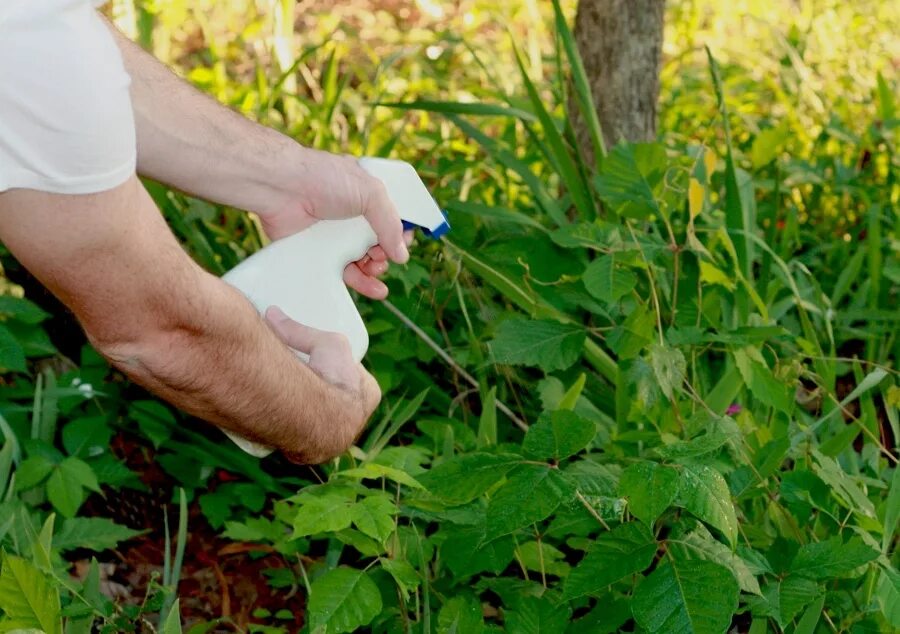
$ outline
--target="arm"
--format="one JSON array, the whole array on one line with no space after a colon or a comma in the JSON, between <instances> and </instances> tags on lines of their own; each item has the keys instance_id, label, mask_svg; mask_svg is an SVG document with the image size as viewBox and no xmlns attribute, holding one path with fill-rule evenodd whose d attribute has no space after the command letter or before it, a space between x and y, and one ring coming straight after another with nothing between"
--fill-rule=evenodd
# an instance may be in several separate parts
<instances>
[{"instance_id":1,"label":"arm","mask_svg":"<svg viewBox=\"0 0 900 634\"><path fill-rule=\"evenodd\" d=\"M273 240L301 230L318 220L365 215L380 241L360 263L347 266L344 282L365 295L378 299L387 296L387 288L375 277L386 271L388 258L399 263L407 262L410 234L404 236L400 219L381 182L364 171L354 158L306 148L281 133L247 119L194 88L110 25L132 82L131 95L136 123L139 173L196 196L258 214L267 233Z\"/></svg>"},{"instance_id":2,"label":"arm","mask_svg":"<svg viewBox=\"0 0 900 634\"><path fill-rule=\"evenodd\" d=\"M353 361L347 345L342 357L340 337L306 329L296 344L315 352L321 371L312 362L306 367L278 338L288 339L276 313L274 333L241 294L219 279L204 272L182 250L138 180L134 176L122 186L107 192L80 196L66 196L14 189L0 195L0 240L39 279L75 313L93 345L118 368L141 385L190 413L261 443L280 448L298 462L321 462L341 453L357 436L380 398L374 380Z\"/></svg>"}]
</instances>

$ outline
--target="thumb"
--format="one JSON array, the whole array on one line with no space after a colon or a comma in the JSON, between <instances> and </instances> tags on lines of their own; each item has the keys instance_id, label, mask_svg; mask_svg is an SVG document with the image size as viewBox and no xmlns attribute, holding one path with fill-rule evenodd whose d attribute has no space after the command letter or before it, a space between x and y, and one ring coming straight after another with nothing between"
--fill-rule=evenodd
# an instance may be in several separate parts
<instances>
[{"instance_id":1,"label":"thumb","mask_svg":"<svg viewBox=\"0 0 900 634\"><path fill-rule=\"evenodd\" d=\"M310 353L319 333L316 329L302 324L292 319L276 306L270 306L265 313L265 319L282 342L294 349L306 354Z\"/></svg>"}]
</instances>

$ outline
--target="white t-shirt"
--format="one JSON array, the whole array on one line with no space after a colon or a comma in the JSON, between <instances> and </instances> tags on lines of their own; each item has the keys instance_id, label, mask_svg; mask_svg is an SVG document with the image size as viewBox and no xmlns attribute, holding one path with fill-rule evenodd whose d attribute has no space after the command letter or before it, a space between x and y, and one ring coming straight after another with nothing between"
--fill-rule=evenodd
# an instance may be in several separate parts
<instances>
[{"instance_id":1,"label":"white t-shirt","mask_svg":"<svg viewBox=\"0 0 900 634\"><path fill-rule=\"evenodd\" d=\"M28 188L56 193L79 194L106 190L121 184L134 173L136 160L134 117L129 93L130 79L112 35L93 7L105 4L105 0L0 0L0 192L13 188Z\"/></svg>"}]
</instances>

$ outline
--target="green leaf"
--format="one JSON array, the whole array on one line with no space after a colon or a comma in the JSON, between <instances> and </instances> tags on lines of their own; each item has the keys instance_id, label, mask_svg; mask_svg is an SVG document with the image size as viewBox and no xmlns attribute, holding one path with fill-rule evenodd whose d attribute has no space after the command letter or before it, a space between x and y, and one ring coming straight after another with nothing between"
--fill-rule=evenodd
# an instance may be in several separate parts
<instances>
[{"instance_id":1,"label":"green leaf","mask_svg":"<svg viewBox=\"0 0 900 634\"><path fill-rule=\"evenodd\" d=\"M608 586L630 575L642 572L651 564L657 549L657 544L652 534L645 525L637 522L629 522L599 535L593 543L583 559L570 573L565 581L564 596L567 600L590 594L598 593Z\"/></svg>"},{"instance_id":2,"label":"green leaf","mask_svg":"<svg viewBox=\"0 0 900 634\"><path fill-rule=\"evenodd\" d=\"M113 433L108 425L106 415L77 418L65 425L62 432L62 438L63 446L70 455L87 458L98 455L108 449Z\"/></svg>"},{"instance_id":3,"label":"green leaf","mask_svg":"<svg viewBox=\"0 0 900 634\"><path fill-rule=\"evenodd\" d=\"M492 454L475 452L452 458L441 463L420 477L421 482L432 494L449 503L456 505L468 503L481 495L501 480L506 473L522 462L522 457L512 454Z\"/></svg>"},{"instance_id":4,"label":"green leaf","mask_svg":"<svg viewBox=\"0 0 900 634\"><path fill-rule=\"evenodd\" d=\"M547 372L566 369L575 363L581 355L585 340L585 330L580 326L547 320L536 321L516 318L506 320L498 327L495 338L489 344L496 362L504 364L538 366Z\"/></svg>"},{"instance_id":5,"label":"green leaf","mask_svg":"<svg viewBox=\"0 0 900 634\"><path fill-rule=\"evenodd\" d=\"M308 606L308 618L311 632L318 634L337 634L354 631L358 628L369 624L382 610L382 602L380 593L374 582L362 571L341 566L327 572L313 581Z\"/></svg>"},{"instance_id":6,"label":"green leaf","mask_svg":"<svg viewBox=\"0 0 900 634\"><path fill-rule=\"evenodd\" d=\"M571 411L559 410L554 412L542 414L536 423L530 427L523 441L523 450L526 455L539 459L552 459L558 462L577 453L586 447L593 439L596 434L596 424L584 419Z\"/></svg>"},{"instance_id":7,"label":"green leaf","mask_svg":"<svg viewBox=\"0 0 900 634\"><path fill-rule=\"evenodd\" d=\"M636 588L632 602L632 612L637 623L648 632L667 634L721 634L725 632L738 605L739 587L730 571L717 564L702 560L678 561L666 560Z\"/></svg>"},{"instance_id":8,"label":"green leaf","mask_svg":"<svg viewBox=\"0 0 900 634\"><path fill-rule=\"evenodd\" d=\"M814 472L826 483L836 497L848 508L868 518L876 518L875 508L872 503L860 488L858 482L844 471L836 461L829 457L822 454L817 450L812 450L814 460L812 464Z\"/></svg>"},{"instance_id":9,"label":"green leaf","mask_svg":"<svg viewBox=\"0 0 900 634\"><path fill-rule=\"evenodd\" d=\"M0 314L5 316L27 324L37 324L47 319L50 315L36 304L25 298L20 298L8 295L4 295L0 297Z\"/></svg>"},{"instance_id":10,"label":"green leaf","mask_svg":"<svg viewBox=\"0 0 900 634\"><path fill-rule=\"evenodd\" d=\"M377 494L368 497L350 507L350 514L352 522L361 532L375 539L380 543L384 543L394 530L394 516L397 512L397 508L393 501L385 495Z\"/></svg>"},{"instance_id":11,"label":"green leaf","mask_svg":"<svg viewBox=\"0 0 900 634\"><path fill-rule=\"evenodd\" d=\"M16 477L15 487L17 491L24 491L40 484L53 471L55 464L45 456L41 455L34 455L24 460L15 471Z\"/></svg>"},{"instance_id":12,"label":"green leaf","mask_svg":"<svg viewBox=\"0 0 900 634\"><path fill-rule=\"evenodd\" d=\"M886 552L894 536L900 514L900 465L894 468L888 493L888 497L885 505L883 537L882 542L882 550Z\"/></svg>"},{"instance_id":13,"label":"green leaf","mask_svg":"<svg viewBox=\"0 0 900 634\"><path fill-rule=\"evenodd\" d=\"M651 527L661 514L674 502L679 478L678 472L674 468L651 462L640 462L629 466L621 475L619 487L622 495L628 499L629 509L632 515Z\"/></svg>"},{"instance_id":14,"label":"green leaf","mask_svg":"<svg viewBox=\"0 0 900 634\"><path fill-rule=\"evenodd\" d=\"M508 632L519 634L563 634L569 621L571 613L567 605L557 605L545 596L541 596L518 601L513 609L505 611L505 618Z\"/></svg>"},{"instance_id":15,"label":"green leaf","mask_svg":"<svg viewBox=\"0 0 900 634\"><path fill-rule=\"evenodd\" d=\"M608 304L612 304L631 292L636 287L638 279L634 272L627 268L615 266L615 254L609 254L601 256L589 264L582 277L584 283L589 293L599 300Z\"/></svg>"},{"instance_id":16,"label":"green leaf","mask_svg":"<svg viewBox=\"0 0 900 634\"><path fill-rule=\"evenodd\" d=\"M509 474L507 482L493 494L487 509L485 535L486 541L508 534L546 518L564 501L568 500L573 493L571 485L559 470L546 465L523 464Z\"/></svg>"},{"instance_id":17,"label":"green leaf","mask_svg":"<svg viewBox=\"0 0 900 634\"><path fill-rule=\"evenodd\" d=\"M886 568L881 571L878 582L876 593L876 597L885 618L893 627L900 629L900 574L891 568Z\"/></svg>"},{"instance_id":18,"label":"green leaf","mask_svg":"<svg viewBox=\"0 0 900 634\"><path fill-rule=\"evenodd\" d=\"M152 443L156 450L170 439L177 422L170 409L157 401L143 400L131 403L128 412L129 418L137 423L140 430Z\"/></svg>"},{"instance_id":19,"label":"green leaf","mask_svg":"<svg viewBox=\"0 0 900 634\"><path fill-rule=\"evenodd\" d=\"M115 547L120 543L143 533L118 524L107 518L93 517L77 517L64 520L60 530L54 537L53 546L61 552L79 548L101 551Z\"/></svg>"},{"instance_id":20,"label":"green leaf","mask_svg":"<svg viewBox=\"0 0 900 634\"><path fill-rule=\"evenodd\" d=\"M180 607L180 599L176 598L169 611L162 626L161 634L182 634Z\"/></svg>"},{"instance_id":21,"label":"green leaf","mask_svg":"<svg viewBox=\"0 0 900 634\"><path fill-rule=\"evenodd\" d=\"M415 590L420 584L420 579L418 574L409 562L397 559L381 558L381 565L394 579L405 598L408 599L409 592Z\"/></svg>"},{"instance_id":22,"label":"green leaf","mask_svg":"<svg viewBox=\"0 0 900 634\"><path fill-rule=\"evenodd\" d=\"M798 622L793 634L813 634L819 621L824 606L825 596L821 595L811 603L803 615Z\"/></svg>"},{"instance_id":23,"label":"green leaf","mask_svg":"<svg viewBox=\"0 0 900 634\"><path fill-rule=\"evenodd\" d=\"M2 556L2 571L0 571L0 606L7 619L14 621L20 629L31 628L41 630L46 634L62 634L59 592L46 576L25 559L9 555L4 552Z\"/></svg>"},{"instance_id":24,"label":"green leaf","mask_svg":"<svg viewBox=\"0 0 900 634\"><path fill-rule=\"evenodd\" d=\"M805 544L801 547L791 564L790 571L799 576L814 579L819 579L852 576L860 573L859 569L878 557L878 551L864 544L860 538L854 537L842 544L840 536L834 536L824 541Z\"/></svg>"},{"instance_id":25,"label":"green leaf","mask_svg":"<svg viewBox=\"0 0 900 634\"><path fill-rule=\"evenodd\" d=\"M350 510L353 501L344 496L334 495L326 495L319 497L312 497L305 499L301 507L297 511L292 523L294 538L318 533L339 531L350 526L353 517Z\"/></svg>"},{"instance_id":26,"label":"green leaf","mask_svg":"<svg viewBox=\"0 0 900 634\"><path fill-rule=\"evenodd\" d=\"M721 531L733 547L737 537L737 519L727 483L718 471L704 465L687 465L682 468L678 483L675 504L686 509L699 519Z\"/></svg>"},{"instance_id":27,"label":"green leaf","mask_svg":"<svg viewBox=\"0 0 900 634\"><path fill-rule=\"evenodd\" d=\"M752 394L764 404L789 414L793 411L794 401L792 397L793 391L788 389L785 383L776 379L771 370L767 367L758 351L752 348L734 349L733 352L736 364L745 382L750 388Z\"/></svg>"},{"instance_id":28,"label":"green leaf","mask_svg":"<svg viewBox=\"0 0 900 634\"><path fill-rule=\"evenodd\" d=\"M385 478L410 487L414 489L422 489L423 485L415 478L403 471L399 469L388 466L370 462L358 467L341 471L336 474L338 476L362 480L369 479L378 479Z\"/></svg>"},{"instance_id":29,"label":"green leaf","mask_svg":"<svg viewBox=\"0 0 900 634\"><path fill-rule=\"evenodd\" d=\"M669 551L680 560L697 559L704 559L721 565L732 572L741 589L745 592L761 595L761 591L757 579L746 562L728 547L716 540L702 525L697 525L700 527L682 536L668 539Z\"/></svg>"},{"instance_id":30,"label":"green leaf","mask_svg":"<svg viewBox=\"0 0 900 634\"><path fill-rule=\"evenodd\" d=\"M654 343L649 346L650 363L660 388L667 398L671 399L676 391L680 391L685 379L687 365L683 353L678 349Z\"/></svg>"},{"instance_id":31,"label":"green leaf","mask_svg":"<svg viewBox=\"0 0 900 634\"><path fill-rule=\"evenodd\" d=\"M93 471L88 464L75 457L67 457L52 472L47 482L47 495L50 502L64 516L68 518L74 517L85 498L84 489L86 488L96 492L100 492L99 484Z\"/></svg>"},{"instance_id":32,"label":"green leaf","mask_svg":"<svg viewBox=\"0 0 900 634\"><path fill-rule=\"evenodd\" d=\"M565 577L571 568L565 561L565 554L553 546L546 542L529 541L519 545L517 549L518 559L526 569L544 574Z\"/></svg>"},{"instance_id":33,"label":"green leaf","mask_svg":"<svg viewBox=\"0 0 900 634\"><path fill-rule=\"evenodd\" d=\"M24 372L27 370L25 352L19 342L6 326L0 324L0 368L12 372Z\"/></svg>"},{"instance_id":34,"label":"green leaf","mask_svg":"<svg viewBox=\"0 0 900 634\"><path fill-rule=\"evenodd\" d=\"M443 606L438 616L438 634L478 634L484 630L484 625L481 606L476 598L466 595L450 597Z\"/></svg>"},{"instance_id":35,"label":"green leaf","mask_svg":"<svg viewBox=\"0 0 900 634\"><path fill-rule=\"evenodd\" d=\"M422 111L446 114L450 113L480 116L506 116L513 117L527 121L536 121L535 116L529 112L520 109L507 107L499 104L460 102L448 102L421 100L406 102L380 102L375 105L404 110Z\"/></svg>"},{"instance_id":36,"label":"green leaf","mask_svg":"<svg viewBox=\"0 0 900 634\"><path fill-rule=\"evenodd\" d=\"M496 398L496 386L492 386L482 401L482 411L479 421L478 432L476 438L477 448L486 448L497 444L497 421Z\"/></svg>"},{"instance_id":37,"label":"green leaf","mask_svg":"<svg viewBox=\"0 0 900 634\"><path fill-rule=\"evenodd\" d=\"M817 598L821 593L821 589L814 581L792 575L788 575L777 584L777 609L776 619L781 627L786 627L804 607Z\"/></svg>"},{"instance_id":38,"label":"green leaf","mask_svg":"<svg viewBox=\"0 0 900 634\"><path fill-rule=\"evenodd\" d=\"M596 189L602 199L618 214L633 218L644 219L661 211L655 198L654 189L661 181L667 164L664 146L654 143L645 143L635 144L623 143L614 147L603 162L601 172L595 180Z\"/></svg>"},{"instance_id":39,"label":"green leaf","mask_svg":"<svg viewBox=\"0 0 900 634\"><path fill-rule=\"evenodd\" d=\"M643 305L637 305L623 322L614 328L607 338L607 342L611 349L619 356L620 360L630 359L638 355L643 348L653 340L653 333L655 322L654 314Z\"/></svg>"},{"instance_id":40,"label":"green leaf","mask_svg":"<svg viewBox=\"0 0 900 634\"><path fill-rule=\"evenodd\" d=\"M441 558L456 578L460 578L487 571L497 574L501 573L513 559L515 546L512 539L508 537L494 540L485 544L481 544L483 529L479 527L454 531L440 546Z\"/></svg>"}]
</instances>

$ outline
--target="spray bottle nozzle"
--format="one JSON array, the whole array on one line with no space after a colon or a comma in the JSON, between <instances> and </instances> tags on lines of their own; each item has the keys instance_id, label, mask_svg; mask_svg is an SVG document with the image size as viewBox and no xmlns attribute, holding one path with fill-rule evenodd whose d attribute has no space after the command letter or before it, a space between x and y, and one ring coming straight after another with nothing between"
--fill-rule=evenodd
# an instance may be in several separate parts
<instances>
[{"instance_id":1,"label":"spray bottle nozzle","mask_svg":"<svg viewBox=\"0 0 900 634\"><path fill-rule=\"evenodd\" d=\"M407 220L402 220L402 223L404 231L408 230L421 229L425 235L433 239L438 239L448 232L451 229L445 211L440 212L444 219L440 224L433 228L426 227Z\"/></svg>"}]
</instances>

